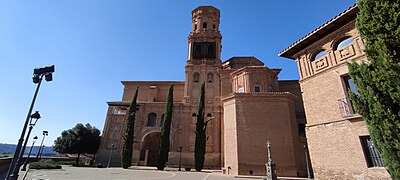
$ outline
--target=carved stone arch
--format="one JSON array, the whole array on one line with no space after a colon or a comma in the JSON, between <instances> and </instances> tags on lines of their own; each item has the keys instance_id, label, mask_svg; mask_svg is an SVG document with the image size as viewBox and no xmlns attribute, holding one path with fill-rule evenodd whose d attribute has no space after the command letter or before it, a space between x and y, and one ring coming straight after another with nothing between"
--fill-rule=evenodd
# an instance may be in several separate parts
<instances>
[{"instance_id":1,"label":"carved stone arch","mask_svg":"<svg viewBox=\"0 0 400 180\"><path fill-rule=\"evenodd\" d=\"M330 47L333 51L336 51L337 50L337 46L343 41L347 39L352 38L354 42L354 37L352 37L350 33L347 33L342 36L338 38L337 38L331 42Z\"/></svg>"},{"instance_id":2,"label":"carved stone arch","mask_svg":"<svg viewBox=\"0 0 400 180\"><path fill-rule=\"evenodd\" d=\"M142 136L142 138L140 146L140 161L144 161L144 165L149 166L155 166L157 161L157 157L159 148L160 135L160 131L149 131Z\"/></svg>"},{"instance_id":3,"label":"carved stone arch","mask_svg":"<svg viewBox=\"0 0 400 180\"><path fill-rule=\"evenodd\" d=\"M309 60L312 61L313 61L319 58L321 57L316 57L320 55L320 53L324 53L323 57L324 56L328 55L327 54L326 50L321 48L322 49L319 49L313 52L313 54L312 52L310 57Z\"/></svg>"},{"instance_id":4,"label":"carved stone arch","mask_svg":"<svg viewBox=\"0 0 400 180\"><path fill-rule=\"evenodd\" d=\"M142 137L140 143L141 141L140 148L142 147L142 144L147 135L151 134L152 133L161 133L161 131L160 130L152 129L148 129L142 132Z\"/></svg>"}]
</instances>

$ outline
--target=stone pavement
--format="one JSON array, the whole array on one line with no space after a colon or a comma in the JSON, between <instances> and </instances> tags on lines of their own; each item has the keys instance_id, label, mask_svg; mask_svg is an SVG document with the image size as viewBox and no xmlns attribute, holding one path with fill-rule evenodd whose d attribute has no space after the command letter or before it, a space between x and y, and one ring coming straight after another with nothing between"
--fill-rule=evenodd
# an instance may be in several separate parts
<instances>
[{"instance_id":1,"label":"stone pavement","mask_svg":"<svg viewBox=\"0 0 400 180\"><path fill-rule=\"evenodd\" d=\"M113 180L231 180L233 179L238 180L242 180L261 179L261 177L246 177L222 175L221 171L205 170L201 172L191 171L177 171L177 168L167 168L163 171L159 171L154 167L140 167L136 166L128 169L116 168L105 168L85 167L81 167L63 166L63 168L58 170L29 170L29 171L25 179L28 180L89 180L94 179L104 180L102 179ZM19 179L22 180L25 172L21 172Z\"/></svg>"},{"instance_id":2,"label":"stone pavement","mask_svg":"<svg viewBox=\"0 0 400 180\"><path fill-rule=\"evenodd\" d=\"M63 166L63 169L59 170L30 170L26 178L28 180L56 180L61 179L65 180L102 179L129 180L151 180L162 179L168 180L172 179L181 180L219 180L219 179L223 180L234 179L234 176L224 176L219 173L214 174L210 172L197 172L193 171L191 172L183 171L179 172L174 169L167 169L164 171L158 171L154 168L141 168L133 167L128 169L116 168L95 168L81 167ZM20 179L23 179L23 173L20 174Z\"/></svg>"}]
</instances>

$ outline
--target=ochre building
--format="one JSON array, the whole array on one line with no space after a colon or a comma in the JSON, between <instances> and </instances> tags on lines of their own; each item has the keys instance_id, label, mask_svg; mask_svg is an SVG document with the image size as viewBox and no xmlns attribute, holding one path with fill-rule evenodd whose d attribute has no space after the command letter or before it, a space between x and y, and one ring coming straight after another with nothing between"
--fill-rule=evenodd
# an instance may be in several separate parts
<instances>
[{"instance_id":1,"label":"ochre building","mask_svg":"<svg viewBox=\"0 0 400 180\"><path fill-rule=\"evenodd\" d=\"M297 63L300 75L300 84L307 120L306 131L312 165L316 179L390 179L378 152L370 138L367 126L362 118L353 108L348 95L348 91L356 92L356 88L348 74L348 63L352 61L361 62L367 60L364 47L364 42L355 26L355 21L358 8L354 5L327 22L293 44L281 52L279 55L285 57L295 60Z\"/></svg>"},{"instance_id":2,"label":"ochre building","mask_svg":"<svg viewBox=\"0 0 400 180\"><path fill-rule=\"evenodd\" d=\"M178 167L181 146L182 167L194 168L195 129L196 113L198 109L200 89L201 84L205 81L205 119L210 121L206 132L207 136L205 168L222 169L224 173L236 175L266 175L267 141L271 142L272 159L276 164L278 176L306 176L305 137L305 118L299 83L295 80L283 81L277 80L281 69L265 67L263 62L254 57L233 57L223 62L221 60L222 36L219 30L220 20L220 11L212 6L200 6L192 11L192 30L188 38L188 55L185 68L185 81L123 81L124 91L121 101L108 102L109 106L103 132L101 144L96 161L106 165L111 154L111 166L120 166L120 152L123 142L122 137L126 119L126 112L135 91L139 86L138 104L139 108L136 117L134 135L135 139L133 157L133 164L143 166L154 166L156 163L159 144L161 125L164 115L169 85L174 83L174 101L171 132L170 137L171 144L167 166Z\"/></svg>"}]
</instances>

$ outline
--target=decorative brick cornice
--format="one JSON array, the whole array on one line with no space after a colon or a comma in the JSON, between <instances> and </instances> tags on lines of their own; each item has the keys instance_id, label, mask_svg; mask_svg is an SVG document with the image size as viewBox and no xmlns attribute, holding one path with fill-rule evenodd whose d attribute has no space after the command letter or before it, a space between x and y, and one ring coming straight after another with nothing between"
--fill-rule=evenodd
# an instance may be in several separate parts
<instances>
[{"instance_id":1,"label":"decorative brick cornice","mask_svg":"<svg viewBox=\"0 0 400 180\"><path fill-rule=\"evenodd\" d=\"M256 93L232 93L226 96L221 97L222 102L223 101L226 101L235 98L262 98L275 99L279 98L286 99L290 99L293 103L296 97L294 94L287 92L258 92Z\"/></svg>"}]
</instances>

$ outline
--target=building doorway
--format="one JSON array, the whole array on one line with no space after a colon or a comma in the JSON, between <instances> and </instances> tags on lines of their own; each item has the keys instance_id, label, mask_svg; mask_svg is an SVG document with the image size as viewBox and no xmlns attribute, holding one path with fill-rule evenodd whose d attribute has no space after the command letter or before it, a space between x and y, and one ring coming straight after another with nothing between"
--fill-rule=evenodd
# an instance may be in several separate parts
<instances>
[{"instance_id":1,"label":"building doorway","mask_svg":"<svg viewBox=\"0 0 400 180\"><path fill-rule=\"evenodd\" d=\"M140 155L140 161L143 161L145 166L156 166L157 162L158 153L159 149L160 137L160 132L154 132L147 134L144 138L141 146Z\"/></svg>"}]
</instances>

